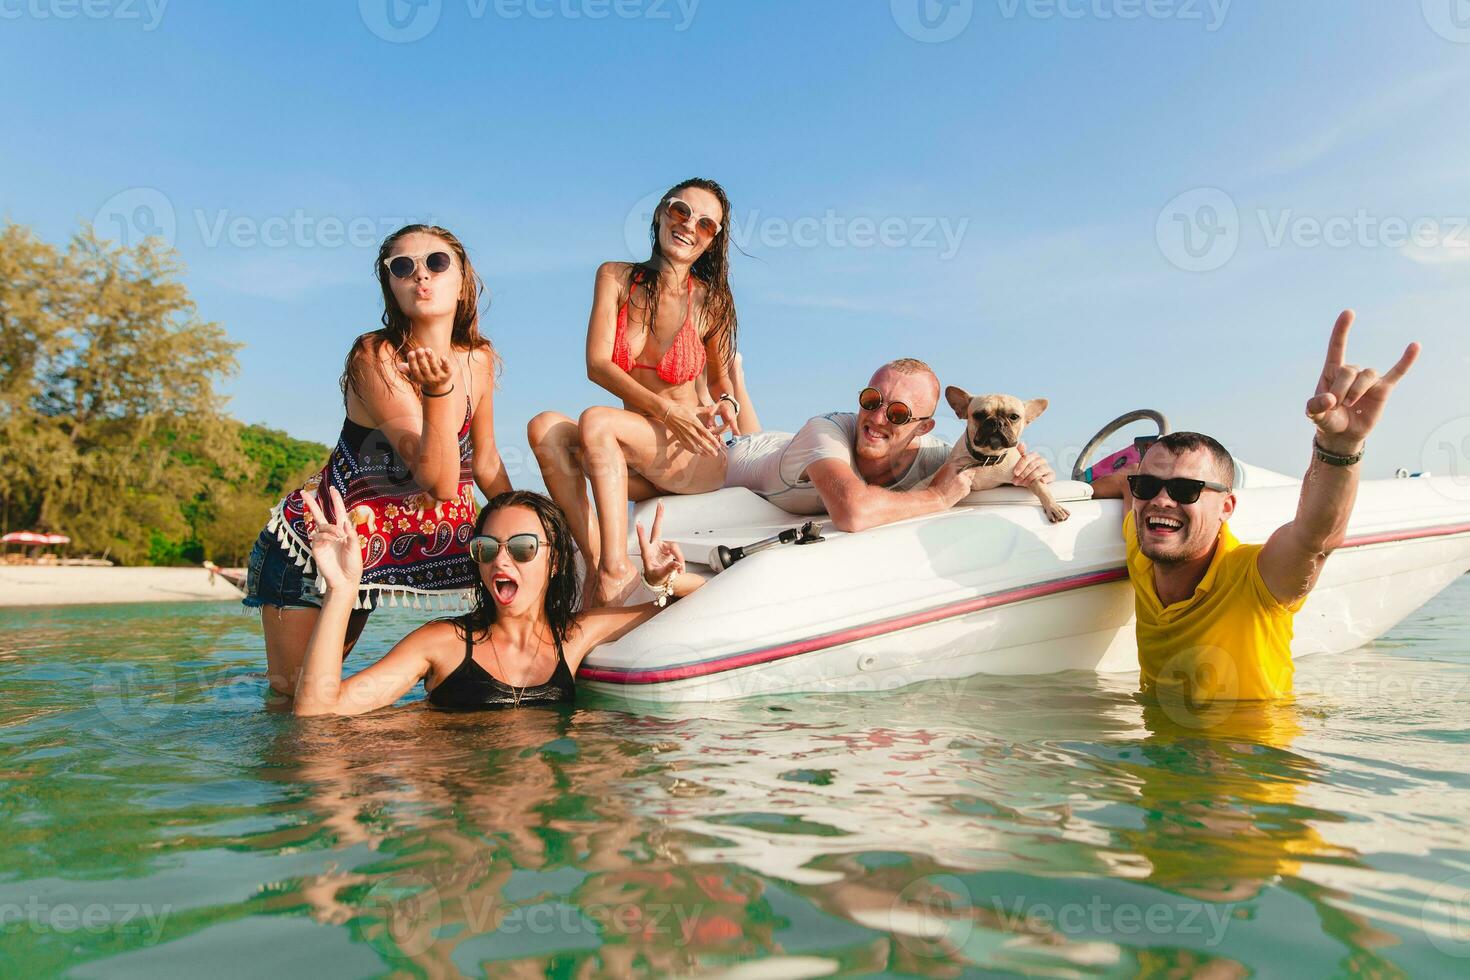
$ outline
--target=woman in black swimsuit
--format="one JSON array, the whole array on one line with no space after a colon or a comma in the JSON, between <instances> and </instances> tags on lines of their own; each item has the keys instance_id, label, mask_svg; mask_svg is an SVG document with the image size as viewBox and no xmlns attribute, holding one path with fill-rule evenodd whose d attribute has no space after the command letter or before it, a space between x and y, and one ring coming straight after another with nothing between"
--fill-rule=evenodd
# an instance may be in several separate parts
<instances>
[{"instance_id":1,"label":"woman in black swimsuit","mask_svg":"<svg viewBox=\"0 0 1470 980\"><path fill-rule=\"evenodd\" d=\"M305 498L313 518L312 555L327 588L297 686L294 708L296 715L355 715L393 704L423 679L431 707L459 711L563 703L575 700L574 674L585 656L598 645L618 638L657 613L658 605L594 609L579 613L573 541L566 519L555 503L540 494L517 490L495 496L478 516L469 549L480 570L475 607L463 617L426 623L409 634L375 664L344 680L341 651L361 573L361 548L336 489L332 488L335 522L326 520L314 494ZM678 545L661 540L661 506L649 535L641 525L637 528L647 580L654 589L682 597L703 584L702 576L687 572Z\"/></svg>"}]
</instances>

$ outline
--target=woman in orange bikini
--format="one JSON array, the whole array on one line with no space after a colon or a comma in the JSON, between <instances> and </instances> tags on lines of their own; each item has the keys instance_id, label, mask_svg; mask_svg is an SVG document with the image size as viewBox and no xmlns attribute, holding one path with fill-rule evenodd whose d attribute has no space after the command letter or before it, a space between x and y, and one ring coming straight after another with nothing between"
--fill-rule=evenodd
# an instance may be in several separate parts
<instances>
[{"instance_id":1,"label":"woman in orange bikini","mask_svg":"<svg viewBox=\"0 0 1470 980\"><path fill-rule=\"evenodd\" d=\"M738 381L735 309L728 282L728 197L716 182L697 178L681 182L664 195L652 218L652 256L644 263L605 262L597 272L586 350L588 377L622 400L623 409L599 406L587 409L576 423L561 413L545 412L532 420L527 431L550 495L565 511L588 568L588 601L598 605L620 603L635 586L635 570L626 555L627 502L667 493L701 493L721 488L727 461L720 434L753 431L753 413L742 407L743 384ZM597 516L590 509L585 486L590 480ZM710 404L701 401L700 381L706 382Z\"/></svg>"}]
</instances>

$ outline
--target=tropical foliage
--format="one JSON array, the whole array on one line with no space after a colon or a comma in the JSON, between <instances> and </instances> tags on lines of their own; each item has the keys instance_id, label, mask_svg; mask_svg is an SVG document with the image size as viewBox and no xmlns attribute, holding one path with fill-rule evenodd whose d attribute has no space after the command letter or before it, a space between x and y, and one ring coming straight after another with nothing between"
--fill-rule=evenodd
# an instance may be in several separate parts
<instances>
[{"instance_id":1,"label":"tropical foliage","mask_svg":"<svg viewBox=\"0 0 1470 980\"><path fill-rule=\"evenodd\" d=\"M202 320L180 279L182 269L174 253L154 238L130 249L102 239L86 226L62 249L43 241L24 225L0 224L0 529L39 529L69 534L73 552L105 555L124 564L176 564L209 558L221 564L241 564L281 491L324 461L328 448L233 419L222 411L218 384L237 371L236 344L218 324Z\"/></svg>"}]
</instances>

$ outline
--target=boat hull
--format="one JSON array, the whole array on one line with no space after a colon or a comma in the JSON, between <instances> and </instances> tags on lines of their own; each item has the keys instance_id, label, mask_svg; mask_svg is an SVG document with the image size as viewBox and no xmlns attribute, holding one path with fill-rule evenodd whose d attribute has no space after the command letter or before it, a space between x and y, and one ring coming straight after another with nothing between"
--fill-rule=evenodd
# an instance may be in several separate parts
<instances>
[{"instance_id":1,"label":"boat hull","mask_svg":"<svg viewBox=\"0 0 1470 980\"><path fill-rule=\"evenodd\" d=\"M791 545L749 557L631 634L592 653L579 671L579 682L598 693L651 702L716 701L772 694L827 691L882 692L921 683L956 682L978 675L1044 674L1070 670L1137 673L1132 591L1124 572L1121 501L1072 500L1070 521L1050 526L1035 505L1014 494L979 503L977 495L954 511L797 547ZM1329 560L1317 587L1296 619L1295 657L1345 651L1379 637L1470 568L1470 503L1454 481L1415 479L1364 482L1345 543ZM800 520L727 490L697 498L666 498L665 532L694 559L712 544L747 543ZM1297 485L1242 489L1232 527L1242 541L1262 541L1295 512Z\"/></svg>"}]
</instances>

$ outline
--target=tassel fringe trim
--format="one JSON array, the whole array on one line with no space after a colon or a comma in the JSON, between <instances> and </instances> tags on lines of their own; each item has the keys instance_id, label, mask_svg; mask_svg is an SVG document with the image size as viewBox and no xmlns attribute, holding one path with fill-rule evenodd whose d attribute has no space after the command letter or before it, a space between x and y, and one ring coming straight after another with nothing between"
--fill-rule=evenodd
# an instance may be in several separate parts
<instances>
[{"instance_id":1,"label":"tassel fringe trim","mask_svg":"<svg viewBox=\"0 0 1470 980\"><path fill-rule=\"evenodd\" d=\"M431 591L406 586L365 584L360 586L353 606L355 610L391 606L433 611L465 612L472 608L475 596L474 589L460 589L448 591ZM309 549L303 546L290 531L288 523L283 517L283 502L273 509L267 527L274 535L278 543L298 567L310 574L316 572ZM315 575L316 590L320 593L325 592L326 584L323 576Z\"/></svg>"}]
</instances>

